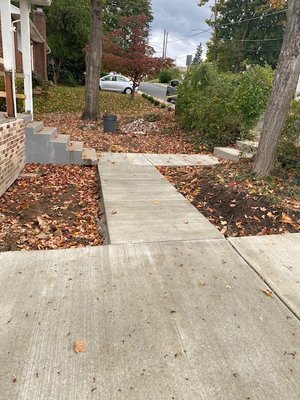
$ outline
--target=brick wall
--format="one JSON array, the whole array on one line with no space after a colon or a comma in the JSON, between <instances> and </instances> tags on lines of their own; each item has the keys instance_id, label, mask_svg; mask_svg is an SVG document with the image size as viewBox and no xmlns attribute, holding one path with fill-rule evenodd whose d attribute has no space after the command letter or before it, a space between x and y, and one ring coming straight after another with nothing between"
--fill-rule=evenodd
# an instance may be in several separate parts
<instances>
[{"instance_id":1,"label":"brick wall","mask_svg":"<svg viewBox=\"0 0 300 400\"><path fill-rule=\"evenodd\" d=\"M46 19L43 10L38 8L37 10L32 11L31 16L32 21L36 27L40 34L44 40L44 43L34 43L33 53L34 63L34 70L43 80L47 80L47 66L46 41L47 37L46 30Z\"/></svg>"},{"instance_id":2,"label":"brick wall","mask_svg":"<svg viewBox=\"0 0 300 400\"><path fill-rule=\"evenodd\" d=\"M23 120L12 121L12 122L0 125L0 196L4 193L15 180L25 165L25 124Z\"/></svg>"}]
</instances>

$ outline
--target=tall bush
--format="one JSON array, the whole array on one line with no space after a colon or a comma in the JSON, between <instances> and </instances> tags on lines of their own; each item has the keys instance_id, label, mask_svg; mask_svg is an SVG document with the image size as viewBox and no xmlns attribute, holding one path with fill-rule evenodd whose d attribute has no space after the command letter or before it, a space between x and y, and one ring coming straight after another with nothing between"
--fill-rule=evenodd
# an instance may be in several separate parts
<instances>
[{"instance_id":1,"label":"tall bush","mask_svg":"<svg viewBox=\"0 0 300 400\"><path fill-rule=\"evenodd\" d=\"M191 67L189 73L178 91L177 115L184 127L191 130L197 131L197 138L200 143L205 144L209 150L218 145L228 145L234 142L236 139L241 137L246 138L250 137L249 132L255 125L265 109L272 85L273 75L271 68L265 67L255 66L244 72L237 74L229 72L220 72L214 64L208 63L204 63L199 65Z\"/></svg>"},{"instance_id":2,"label":"tall bush","mask_svg":"<svg viewBox=\"0 0 300 400\"><path fill-rule=\"evenodd\" d=\"M170 80L175 79L181 79L181 73L179 69L174 67L175 68L169 68L165 69L160 73L159 78L159 82L162 83L168 83Z\"/></svg>"}]
</instances>

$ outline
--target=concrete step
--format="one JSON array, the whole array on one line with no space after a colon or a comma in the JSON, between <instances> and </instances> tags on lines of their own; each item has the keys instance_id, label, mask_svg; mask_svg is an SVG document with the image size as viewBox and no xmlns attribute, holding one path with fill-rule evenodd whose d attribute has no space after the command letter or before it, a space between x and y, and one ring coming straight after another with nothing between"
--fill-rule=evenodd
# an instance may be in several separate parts
<instances>
[{"instance_id":1,"label":"concrete step","mask_svg":"<svg viewBox=\"0 0 300 400\"><path fill-rule=\"evenodd\" d=\"M240 158L240 152L238 149L226 147L215 147L214 150L214 155L218 157L222 158L226 160L234 161L238 162Z\"/></svg>"},{"instance_id":2,"label":"concrete step","mask_svg":"<svg viewBox=\"0 0 300 400\"><path fill-rule=\"evenodd\" d=\"M44 126L43 122L39 121L32 121L34 122L27 123L26 126L26 132L30 134L34 134L37 133L44 128Z\"/></svg>"},{"instance_id":3,"label":"concrete step","mask_svg":"<svg viewBox=\"0 0 300 400\"><path fill-rule=\"evenodd\" d=\"M53 140L57 134L57 128L49 127L44 127L37 132L35 132L36 137L37 136L43 136L48 138L48 140Z\"/></svg>"},{"instance_id":4,"label":"concrete step","mask_svg":"<svg viewBox=\"0 0 300 400\"><path fill-rule=\"evenodd\" d=\"M244 153L240 150L235 148L225 147L216 147L214 150L214 155L220 158L227 160L238 162L242 159L251 158L253 157L253 153Z\"/></svg>"},{"instance_id":5,"label":"concrete step","mask_svg":"<svg viewBox=\"0 0 300 400\"><path fill-rule=\"evenodd\" d=\"M70 141L68 146L67 149L69 151L81 151L82 153L83 149L83 142L74 141Z\"/></svg>"},{"instance_id":6,"label":"concrete step","mask_svg":"<svg viewBox=\"0 0 300 400\"><path fill-rule=\"evenodd\" d=\"M236 141L236 147L241 150L244 151L256 151L258 148L259 143L258 141L244 140L240 140Z\"/></svg>"},{"instance_id":7,"label":"concrete step","mask_svg":"<svg viewBox=\"0 0 300 400\"><path fill-rule=\"evenodd\" d=\"M80 165L97 165L97 155L95 150L91 148L83 149L83 143L78 141L70 141L70 136L68 135L58 133L57 128L51 127L44 127L43 122L35 121L26 124L26 162L29 163L54 164L65 165L73 164Z\"/></svg>"},{"instance_id":8,"label":"concrete step","mask_svg":"<svg viewBox=\"0 0 300 400\"><path fill-rule=\"evenodd\" d=\"M94 148L84 148L82 154L83 164L86 165L97 165L98 161L98 159L96 151Z\"/></svg>"}]
</instances>

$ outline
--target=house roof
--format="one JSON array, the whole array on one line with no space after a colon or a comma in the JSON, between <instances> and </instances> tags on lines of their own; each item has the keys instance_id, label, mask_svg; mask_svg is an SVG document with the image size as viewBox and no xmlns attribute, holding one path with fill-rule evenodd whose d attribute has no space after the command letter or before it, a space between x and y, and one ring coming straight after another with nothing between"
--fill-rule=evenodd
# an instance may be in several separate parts
<instances>
[{"instance_id":1,"label":"house roof","mask_svg":"<svg viewBox=\"0 0 300 400\"><path fill-rule=\"evenodd\" d=\"M33 23L34 22L30 21L30 33L31 39L33 42L40 43L44 43L45 41L36 27ZM16 7L13 5L11 5L11 12L13 20L16 20L16 23L18 24L21 22L19 21L20 15L20 9ZM46 42L47 52L49 52L50 54L51 50L47 44Z\"/></svg>"}]
</instances>

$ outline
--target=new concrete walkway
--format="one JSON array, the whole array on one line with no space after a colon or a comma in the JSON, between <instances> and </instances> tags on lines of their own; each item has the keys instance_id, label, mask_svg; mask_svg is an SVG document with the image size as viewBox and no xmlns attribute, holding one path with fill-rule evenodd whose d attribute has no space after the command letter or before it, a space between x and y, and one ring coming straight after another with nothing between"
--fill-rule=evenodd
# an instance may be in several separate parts
<instances>
[{"instance_id":1,"label":"new concrete walkway","mask_svg":"<svg viewBox=\"0 0 300 400\"><path fill-rule=\"evenodd\" d=\"M136 165L143 165L166 166L210 166L214 165L219 164L219 159L211 155L203 154L194 154L190 155L186 154L155 154L147 153L143 154L139 153L100 153L100 161L102 166L105 163L111 164L114 163L118 163Z\"/></svg>"},{"instance_id":2,"label":"new concrete walkway","mask_svg":"<svg viewBox=\"0 0 300 400\"><path fill-rule=\"evenodd\" d=\"M223 238L219 231L190 204L157 170L142 154L105 154L99 160L99 172L102 189L103 200L106 216L109 239L111 244L191 240Z\"/></svg>"},{"instance_id":3,"label":"new concrete walkway","mask_svg":"<svg viewBox=\"0 0 300 400\"><path fill-rule=\"evenodd\" d=\"M0 341L2 348L0 359L0 399L7 400L242 400L300 400L300 356L299 287L299 250L300 234L274 238L235 239L229 242L169 184L143 155L104 155L99 164L108 228L112 244L100 247L54 251L1 253L0 258ZM74 351L74 343L79 340L86 344L86 351L78 354ZM289 275L286 286L284 269ZM274 273L270 266L275 262Z\"/></svg>"}]
</instances>

